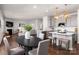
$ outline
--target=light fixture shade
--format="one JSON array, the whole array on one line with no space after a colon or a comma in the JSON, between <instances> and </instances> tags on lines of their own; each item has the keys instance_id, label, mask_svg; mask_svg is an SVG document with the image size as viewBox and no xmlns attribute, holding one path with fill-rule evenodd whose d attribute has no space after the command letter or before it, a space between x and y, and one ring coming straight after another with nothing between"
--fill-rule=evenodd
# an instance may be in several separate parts
<instances>
[{"instance_id":1,"label":"light fixture shade","mask_svg":"<svg viewBox=\"0 0 79 59\"><path fill-rule=\"evenodd\" d=\"M69 16L67 13L66 15L64 15L65 20L68 19L68 15Z\"/></svg>"},{"instance_id":2,"label":"light fixture shade","mask_svg":"<svg viewBox=\"0 0 79 59\"><path fill-rule=\"evenodd\" d=\"M57 21L59 18L58 16L54 16L54 17Z\"/></svg>"},{"instance_id":3,"label":"light fixture shade","mask_svg":"<svg viewBox=\"0 0 79 59\"><path fill-rule=\"evenodd\" d=\"M67 10L65 10L64 13L64 18L65 22L67 22L69 15Z\"/></svg>"}]
</instances>

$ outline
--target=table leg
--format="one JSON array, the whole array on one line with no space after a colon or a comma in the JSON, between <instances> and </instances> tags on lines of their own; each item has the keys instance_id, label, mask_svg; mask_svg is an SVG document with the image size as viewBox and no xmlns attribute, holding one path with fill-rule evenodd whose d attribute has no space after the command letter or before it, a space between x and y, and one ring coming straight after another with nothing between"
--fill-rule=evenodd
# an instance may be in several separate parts
<instances>
[{"instance_id":1,"label":"table leg","mask_svg":"<svg viewBox=\"0 0 79 59\"><path fill-rule=\"evenodd\" d=\"M24 47L25 51L25 55L28 55L28 51L29 51L28 47Z\"/></svg>"},{"instance_id":2,"label":"table leg","mask_svg":"<svg viewBox=\"0 0 79 59\"><path fill-rule=\"evenodd\" d=\"M29 50L32 50L32 47L27 47L29 46L25 47L24 46L25 51L25 55L28 55Z\"/></svg>"}]
</instances>

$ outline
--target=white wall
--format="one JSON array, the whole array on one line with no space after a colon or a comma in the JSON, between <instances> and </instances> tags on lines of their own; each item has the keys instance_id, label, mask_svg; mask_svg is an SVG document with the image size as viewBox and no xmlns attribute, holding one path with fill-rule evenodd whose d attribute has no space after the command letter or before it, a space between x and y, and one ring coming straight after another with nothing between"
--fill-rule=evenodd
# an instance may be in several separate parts
<instances>
[{"instance_id":1,"label":"white wall","mask_svg":"<svg viewBox=\"0 0 79 59\"><path fill-rule=\"evenodd\" d=\"M14 31L14 26L12 27L7 27L6 25L6 21L9 21L14 23L14 20L12 19L4 18L5 20L5 26L4 24L5 27L4 32L6 32L8 28L9 29L13 29Z\"/></svg>"},{"instance_id":2,"label":"white wall","mask_svg":"<svg viewBox=\"0 0 79 59\"><path fill-rule=\"evenodd\" d=\"M49 27L49 20L48 16L44 16L43 19L43 31L46 31Z\"/></svg>"},{"instance_id":3,"label":"white wall","mask_svg":"<svg viewBox=\"0 0 79 59\"><path fill-rule=\"evenodd\" d=\"M77 21L78 33L77 32L78 35L77 37L78 41L78 45L79 43L79 10L78 8L77 15Z\"/></svg>"},{"instance_id":4,"label":"white wall","mask_svg":"<svg viewBox=\"0 0 79 59\"><path fill-rule=\"evenodd\" d=\"M2 41L2 40L4 33L3 35L4 31L4 23L5 25L3 17L1 10L0 11L0 45Z\"/></svg>"},{"instance_id":5,"label":"white wall","mask_svg":"<svg viewBox=\"0 0 79 59\"><path fill-rule=\"evenodd\" d=\"M36 19L35 21L36 27L35 25L36 30L41 30L39 29L43 30L43 19Z\"/></svg>"},{"instance_id":6,"label":"white wall","mask_svg":"<svg viewBox=\"0 0 79 59\"><path fill-rule=\"evenodd\" d=\"M68 28L69 26L72 27L77 27L77 14L75 14L73 15L68 18L67 24Z\"/></svg>"}]
</instances>

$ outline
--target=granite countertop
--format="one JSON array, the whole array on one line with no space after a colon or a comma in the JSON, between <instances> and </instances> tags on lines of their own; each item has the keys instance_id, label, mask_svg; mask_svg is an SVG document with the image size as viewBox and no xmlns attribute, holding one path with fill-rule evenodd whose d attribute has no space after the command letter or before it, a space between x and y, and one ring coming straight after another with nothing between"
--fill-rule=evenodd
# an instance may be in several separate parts
<instances>
[{"instance_id":1,"label":"granite countertop","mask_svg":"<svg viewBox=\"0 0 79 59\"><path fill-rule=\"evenodd\" d=\"M67 32L65 33L61 32L63 33L55 32L49 32L53 34L64 35L73 35L74 33Z\"/></svg>"}]
</instances>

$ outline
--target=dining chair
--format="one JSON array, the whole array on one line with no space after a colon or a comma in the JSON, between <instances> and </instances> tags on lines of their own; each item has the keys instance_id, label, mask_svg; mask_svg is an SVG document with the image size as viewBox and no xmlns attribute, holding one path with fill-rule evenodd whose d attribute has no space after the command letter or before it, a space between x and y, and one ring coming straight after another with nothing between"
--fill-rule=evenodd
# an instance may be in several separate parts
<instances>
[{"instance_id":1,"label":"dining chair","mask_svg":"<svg viewBox=\"0 0 79 59\"><path fill-rule=\"evenodd\" d=\"M43 33L39 33L37 37L42 40L44 40L44 34Z\"/></svg>"},{"instance_id":2,"label":"dining chair","mask_svg":"<svg viewBox=\"0 0 79 59\"><path fill-rule=\"evenodd\" d=\"M30 55L48 55L48 49L50 40L48 39L46 40L40 41L38 45L38 48L32 50L27 53Z\"/></svg>"},{"instance_id":3,"label":"dining chair","mask_svg":"<svg viewBox=\"0 0 79 59\"><path fill-rule=\"evenodd\" d=\"M37 34L36 31L37 30L32 29L34 30L31 30L30 34Z\"/></svg>"},{"instance_id":4,"label":"dining chair","mask_svg":"<svg viewBox=\"0 0 79 59\"><path fill-rule=\"evenodd\" d=\"M26 52L25 51L22 47L18 47L10 49L10 46L8 41L6 37L4 37L3 40L6 50L8 55L22 55Z\"/></svg>"}]
</instances>

